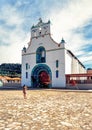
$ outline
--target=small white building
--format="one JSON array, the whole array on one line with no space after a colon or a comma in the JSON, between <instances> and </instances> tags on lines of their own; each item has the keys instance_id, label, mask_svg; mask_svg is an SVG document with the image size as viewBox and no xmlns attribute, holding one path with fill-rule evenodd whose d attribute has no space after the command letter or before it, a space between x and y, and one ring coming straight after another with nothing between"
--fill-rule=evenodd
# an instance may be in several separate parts
<instances>
[{"instance_id":1,"label":"small white building","mask_svg":"<svg viewBox=\"0 0 92 130\"><path fill-rule=\"evenodd\" d=\"M33 88L40 87L56 88L56 87L60 88L64 88L66 85L66 79L65 74L81 73L85 73L86 72L85 68L82 64L74 55L71 51L66 49L66 44L63 38L60 43L57 43L52 39L50 31L50 21L49 21L46 23L43 22L42 19L39 19L39 21L37 25L31 27L31 36L30 41L27 48L24 47L22 51L22 87L24 84L26 85Z\"/></svg>"}]
</instances>

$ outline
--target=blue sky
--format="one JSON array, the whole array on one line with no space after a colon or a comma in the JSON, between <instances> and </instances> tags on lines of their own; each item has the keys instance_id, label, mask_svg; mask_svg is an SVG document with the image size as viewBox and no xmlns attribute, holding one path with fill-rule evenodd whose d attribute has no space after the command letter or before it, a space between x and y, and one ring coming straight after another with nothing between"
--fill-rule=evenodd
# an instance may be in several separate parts
<instances>
[{"instance_id":1,"label":"blue sky","mask_svg":"<svg viewBox=\"0 0 92 130\"><path fill-rule=\"evenodd\" d=\"M70 49L79 59L85 66L87 68L92 68L92 17L92 0L0 0L0 64L5 63L21 63L21 51L24 46L26 46L30 39L30 29L33 24L37 24L38 20L41 17L45 23L49 20L51 21L51 33L52 37L56 42L60 43L62 37L65 39L68 49Z\"/></svg>"}]
</instances>

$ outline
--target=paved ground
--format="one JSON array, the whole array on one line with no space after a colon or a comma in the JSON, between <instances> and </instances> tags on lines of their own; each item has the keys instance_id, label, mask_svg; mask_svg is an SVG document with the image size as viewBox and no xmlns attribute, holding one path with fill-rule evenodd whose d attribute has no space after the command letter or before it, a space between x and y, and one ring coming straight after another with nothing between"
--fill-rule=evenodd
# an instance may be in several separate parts
<instances>
[{"instance_id":1,"label":"paved ground","mask_svg":"<svg viewBox=\"0 0 92 130\"><path fill-rule=\"evenodd\" d=\"M71 92L65 91L67 92L52 90L28 90L27 97L27 99L23 99L23 95L21 90L17 91L2 91L1 89L0 94L0 130L92 130L92 93L84 92Z\"/></svg>"}]
</instances>

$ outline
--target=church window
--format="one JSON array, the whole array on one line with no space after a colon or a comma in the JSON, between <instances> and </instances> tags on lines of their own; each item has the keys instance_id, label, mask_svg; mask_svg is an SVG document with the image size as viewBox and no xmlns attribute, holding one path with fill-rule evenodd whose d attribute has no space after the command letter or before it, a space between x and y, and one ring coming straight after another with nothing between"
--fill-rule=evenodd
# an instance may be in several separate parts
<instances>
[{"instance_id":1,"label":"church window","mask_svg":"<svg viewBox=\"0 0 92 130\"><path fill-rule=\"evenodd\" d=\"M46 61L46 52L45 48L41 46L41 47L38 48L36 52L36 63L45 63Z\"/></svg>"},{"instance_id":2,"label":"church window","mask_svg":"<svg viewBox=\"0 0 92 130\"><path fill-rule=\"evenodd\" d=\"M26 72L26 80L28 77L28 72Z\"/></svg>"},{"instance_id":3,"label":"church window","mask_svg":"<svg viewBox=\"0 0 92 130\"><path fill-rule=\"evenodd\" d=\"M57 69L59 65L59 61L57 60L56 60L56 65Z\"/></svg>"},{"instance_id":4,"label":"church window","mask_svg":"<svg viewBox=\"0 0 92 130\"><path fill-rule=\"evenodd\" d=\"M60 77L59 76L59 72L60 71L56 70L56 78Z\"/></svg>"},{"instance_id":5,"label":"church window","mask_svg":"<svg viewBox=\"0 0 92 130\"><path fill-rule=\"evenodd\" d=\"M28 63L26 63L26 70L28 70Z\"/></svg>"}]
</instances>

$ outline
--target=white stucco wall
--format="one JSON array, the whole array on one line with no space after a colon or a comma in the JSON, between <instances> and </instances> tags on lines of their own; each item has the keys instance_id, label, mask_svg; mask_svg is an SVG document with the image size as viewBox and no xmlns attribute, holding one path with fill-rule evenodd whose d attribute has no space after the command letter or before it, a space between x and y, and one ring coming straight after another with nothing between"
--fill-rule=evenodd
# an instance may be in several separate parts
<instances>
[{"instance_id":1,"label":"white stucco wall","mask_svg":"<svg viewBox=\"0 0 92 130\"><path fill-rule=\"evenodd\" d=\"M67 51L66 49L65 52L65 74L71 74L72 70L72 57Z\"/></svg>"},{"instance_id":2,"label":"white stucco wall","mask_svg":"<svg viewBox=\"0 0 92 130\"><path fill-rule=\"evenodd\" d=\"M62 50L57 50L51 51L50 50L47 54L48 59L47 57L47 62L48 66L50 66L52 73L52 87L64 87L65 85L65 62L64 53L64 49L60 49ZM56 70L60 71L59 72L59 76L60 77L56 78ZM59 62L59 66L57 69L56 64L56 60L60 61Z\"/></svg>"},{"instance_id":3,"label":"white stucco wall","mask_svg":"<svg viewBox=\"0 0 92 130\"><path fill-rule=\"evenodd\" d=\"M73 52L69 53L70 52L66 50L65 53L65 74L75 74L82 73L86 73L86 70L82 64L83 63L80 63L78 59L72 54L71 53Z\"/></svg>"}]
</instances>

